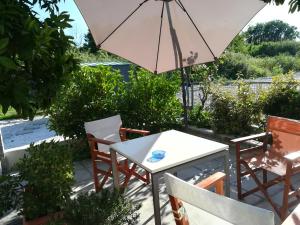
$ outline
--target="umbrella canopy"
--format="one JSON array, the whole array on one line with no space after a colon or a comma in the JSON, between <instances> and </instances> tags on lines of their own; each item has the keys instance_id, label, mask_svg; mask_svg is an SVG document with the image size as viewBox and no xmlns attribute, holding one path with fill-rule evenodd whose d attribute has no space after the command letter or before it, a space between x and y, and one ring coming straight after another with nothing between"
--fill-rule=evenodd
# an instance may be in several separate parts
<instances>
[{"instance_id":1,"label":"umbrella canopy","mask_svg":"<svg viewBox=\"0 0 300 225\"><path fill-rule=\"evenodd\" d=\"M75 0L91 32L96 43L100 48L117 55L145 68L150 71L157 73L164 72L192 65L214 61L218 57L219 57L232 40L259 10L265 6L264 2L260 0Z\"/></svg>"},{"instance_id":2,"label":"umbrella canopy","mask_svg":"<svg viewBox=\"0 0 300 225\"><path fill-rule=\"evenodd\" d=\"M242 29L266 4L260 0L75 0L87 24L98 47L128 60L154 73L160 73L180 68L182 76L182 97L184 108L184 123L186 127L188 121L187 114L185 81L186 77L183 68L189 66L214 61L219 57L232 40Z\"/></svg>"}]
</instances>

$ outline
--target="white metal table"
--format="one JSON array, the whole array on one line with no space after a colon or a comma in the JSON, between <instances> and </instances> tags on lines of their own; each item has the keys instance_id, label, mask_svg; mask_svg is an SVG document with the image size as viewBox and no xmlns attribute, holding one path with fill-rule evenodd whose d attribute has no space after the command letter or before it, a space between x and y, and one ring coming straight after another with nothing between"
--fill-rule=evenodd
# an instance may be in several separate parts
<instances>
[{"instance_id":1,"label":"white metal table","mask_svg":"<svg viewBox=\"0 0 300 225\"><path fill-rule=\"evenodd\" d=\"M151 174L152 191L153 199L155 223L157 225L161 224L159 196L159 178L166 172L175 173L181 169L195 165L198 165L205 161L220 157L224 157L224 169L227 176L225 187L226 195L229 196L229 169L228 164L229 156L228 145L223 144L174 130L170 130L164 132L135 139L110 145L110 150L113 162L113 177L115 187L119 189L119 173L116 166L116 153L119 153L147 171ZM151 161L152 153L154 150L162 150L166 152L165 157L159 161L155 162Z\"/></svg>"}]
</instances>

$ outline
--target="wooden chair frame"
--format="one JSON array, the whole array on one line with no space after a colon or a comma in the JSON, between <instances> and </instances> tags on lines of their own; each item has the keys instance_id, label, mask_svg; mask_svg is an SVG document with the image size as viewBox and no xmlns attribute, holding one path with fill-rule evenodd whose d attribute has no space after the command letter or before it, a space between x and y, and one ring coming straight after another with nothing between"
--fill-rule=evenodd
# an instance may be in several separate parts
<instances>
[{"instance_id":1,"label":"wooden chair frame","mask_svg":"<svg viewBox=\"0 0 300 225\"><path fill-rule=\"evenodd\" d=\"M112 177L112 161L110 153L102 151L98 148L98 144L110 145L116 143L114 142L102 139L96 138L91 134L87 132L87 137L89 144L91 152L92 163L93 167L93 173L95 188L96 192L100 191L103 187L107 181L109 177ZM137 165L133 162L130 168L130 166L127 158L121 162L117 162L117 167L119 171L125 175L125 179L122 185L125 189L131 177L134 176L149 185L150 181L149 173L146 170L145 175L141 175L136 171ZM145 136L151 133L149 131L141 130L126 128L120 128L120 135L121 141L127 141L127 133L137 134ZM97 167L97 163L104 163L108 165L108 170L103 170ZM99 176L104 176L100 181Z\"/></svg>"},{"instance_id":2,"label":"wooden chair frame","mask_svg":"<svg viewBox=\"0 0 300 225\"><path fill-rule=\"evenodd\" d=\"M218 172L200 182L195 185L196 186L206 189L210 189L210 188L214 187L217 194L224 195L224 183L226 176L223 172ZM184 212L183 204L181 200L171 195L169 195L170 205L171 203L172 210L176 225L189 225L189 221L188 218Z\"/></svg>"},{"instance_id":3,"label":"wooden chair frame","mask_svg":"<svg viewBox=\"0 0 300 225\"><path fill-rule=\"evenodd\" d=\"M286 164L286 168L285 175L279 175L275 178L271 180L268 180L267 173L266 169L261 167L253 168L247 163L247 159L248 159L254 154L262 154L267 152L269 144L272 143L272 132L268 130L267 132L231 140L235 144L236 150L236 169L237 183L238 199L242 199L245 197L258 191L261 191L271 205L282 221L287 217L289 207L294 205L300 201L300 189L295 190L291 182L291 177L296 174L300 172L300 169L294 169L293 166L295 162L300 159L300 151L295 151L287 154L282 157L282 159ZM267 190L268 188L282 182L284 183L283 197L281 206L277 206L271 198ZM241 183L242 177L249 175L252 177L257 186L249 191L242 192L242 181ZM259 141L258 145L253 147L245 148L241 148L241 144L251 140L255 140ZM261 171L263 176L262 181L258 178L256 173ZM297 200L289 203L289 197L296 197ZM286 118L278 118L279 119L283 120Z\"/></svg>"}]
</instances>

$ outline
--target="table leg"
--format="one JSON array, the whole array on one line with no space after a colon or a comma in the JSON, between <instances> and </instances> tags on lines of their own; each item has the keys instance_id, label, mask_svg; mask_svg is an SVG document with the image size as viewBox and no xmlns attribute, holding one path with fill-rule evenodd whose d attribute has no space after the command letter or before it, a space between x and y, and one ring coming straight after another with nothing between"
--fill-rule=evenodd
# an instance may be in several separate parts
<instances>
[{"instance_id":1,"label":"table leg","mask_svg":"<svg viewBox=\"0 0 300 225\"><path fill-rule=\"evenodd\" d=\"M116 151L115 151L112 149L110 149L111 157L112 161L112 165L113 179L114 186L117 190L118 189L120 188L119 173L117 166L117 156Z\"/></svg>"},{"instance_id":2,"label":"table leg","mask_svg":"<svg viewBox=\"0 0 300 225\"><path fill-rule=\"evenodd\" d=\"M159 198L159 176L157 176L153 174L151 174L152 188L153 203L154 209L154 213L155 225L161 225L160 205Z\"/></svg>"},{"instance_id":3,"label":"table leg","mask_svg":"<svg viewBox=\"0 0 300 225\"><path fill-rule=\"evenodd\" d=\"M229 163L229 150L226 150L225 154L224 155L224 170L226 175L225 186L225 195L228 197L230 197L230 178Z\"/></svg>"}]
</instances>

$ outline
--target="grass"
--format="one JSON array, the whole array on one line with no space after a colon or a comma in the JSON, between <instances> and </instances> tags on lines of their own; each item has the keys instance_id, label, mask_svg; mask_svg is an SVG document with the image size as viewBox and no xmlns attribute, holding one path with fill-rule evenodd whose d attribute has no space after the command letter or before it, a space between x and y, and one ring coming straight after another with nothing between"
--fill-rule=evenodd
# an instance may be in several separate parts
<instances>
[{"instance_id":1,"label":"grass","mask_svg":"<svg viewBox=\"0 0 300 225\"><path fill-rule=\"evenodd\" d=\"M3 114L1 105L0 107L0 120L4 120L11 119L20 118L17 114L17 113L11 106L6 113L7 114Z\"/></svg>"}]
</instances>

